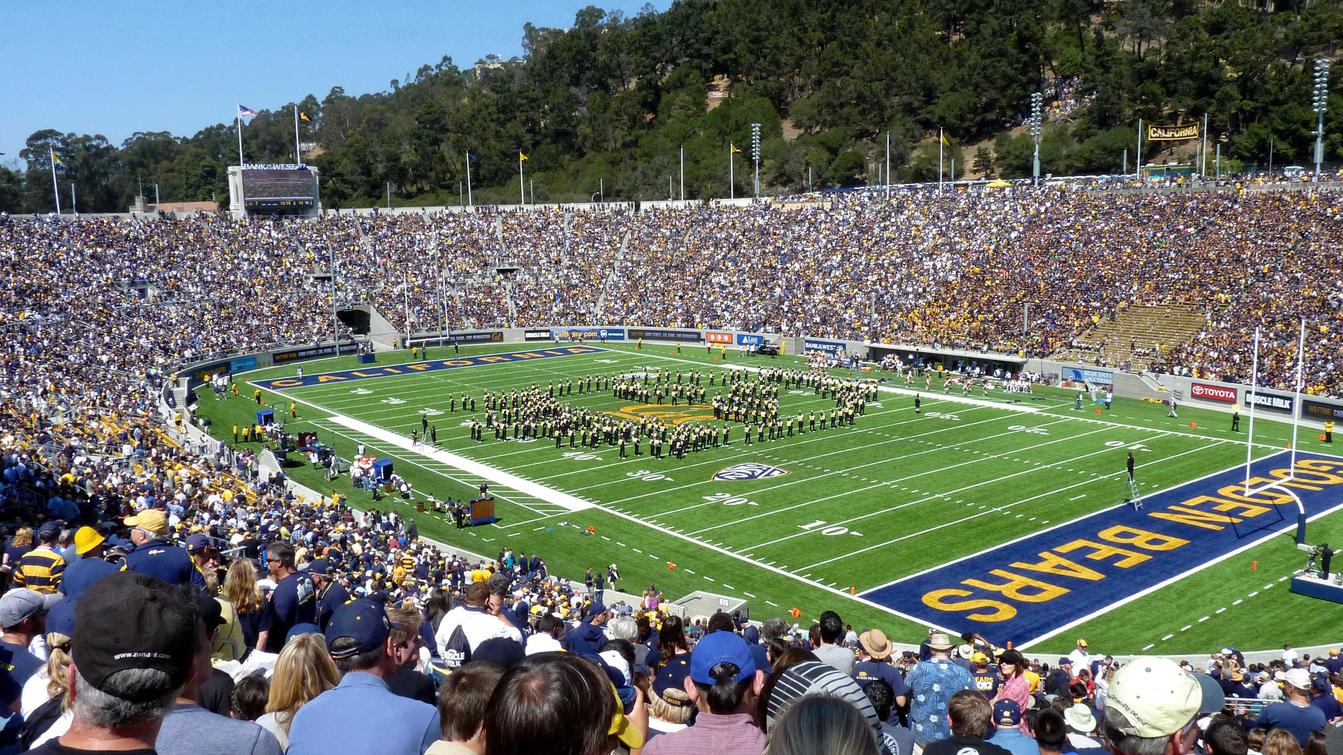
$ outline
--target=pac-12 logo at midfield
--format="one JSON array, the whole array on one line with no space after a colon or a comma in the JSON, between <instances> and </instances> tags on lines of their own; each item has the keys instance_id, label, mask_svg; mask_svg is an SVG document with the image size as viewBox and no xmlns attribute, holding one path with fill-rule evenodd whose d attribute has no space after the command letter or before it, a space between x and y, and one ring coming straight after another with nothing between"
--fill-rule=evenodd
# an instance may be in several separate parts
<instances>
[{"instance_id":1,"label":"pac-12 logo at midfield","mask_svg":"<svg viewBox=\"0 0 1343 755\"><path fill-rule=\"evenodd\" d=\"M732 481L765 479L785 475L787 471L777 467L755 462L748 462L734 465L719 471L710 479L715 480Z\"/></svg>"}]
</instances>

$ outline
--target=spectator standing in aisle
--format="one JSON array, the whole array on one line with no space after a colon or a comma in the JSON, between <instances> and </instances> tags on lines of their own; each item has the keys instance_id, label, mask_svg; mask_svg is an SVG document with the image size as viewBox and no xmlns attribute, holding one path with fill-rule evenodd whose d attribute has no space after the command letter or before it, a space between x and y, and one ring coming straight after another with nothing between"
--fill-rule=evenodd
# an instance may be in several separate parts
<instances>
[{"instance_id":1,"label":"spectator standing in aisle","mask_svg":"<svg viewBox=\"0 0 1343 755\"><path fill-rule=\"evenodd\" d=\"M955 645L945 633L933 633L926 642L931 655L929 659L921 662L911 671L907 681L911 689L912 698L909 719L916 743L921 747L950 736L948 725L948 704L952 696L962 690L974 690L974 683L969 672L951 660L950 653Z\"/></svg>"},{"instance_id":2,"label":"spectator standing in aisle","mask_svg":"<svg viewBox=\"0 0 1343 755\"><path fill-rule=\"evenodd\" d=\"M394 643L388 617L382 606L365 598L344 605L335 613L325 634L331 656L343 675L339 685L319 695L298 711L290 727L288 755L313 755L339 752L354 755L421 755L441 735L439 714L434 706L395 695L388 689L387 680L415 654L415 643Z\"/></svg>"}]
</instances>

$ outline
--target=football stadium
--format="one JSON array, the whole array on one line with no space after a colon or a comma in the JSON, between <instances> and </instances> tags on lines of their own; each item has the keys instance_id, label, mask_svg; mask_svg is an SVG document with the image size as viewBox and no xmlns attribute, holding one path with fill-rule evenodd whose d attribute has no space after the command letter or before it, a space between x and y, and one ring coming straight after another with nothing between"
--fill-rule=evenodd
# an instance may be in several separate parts
<instances>
[{"instance_id":1,"label":"football stadium","mask_svg":"<svg viewBox=\"0 0 1343 755\"><path fill-rule=\"evenodd\" d=\"M344 91L335 76L392 57L398 44L369 38L347 50L267 48L261 31L237 65L314 63L328 97L224 106L226 118L187 137L123 124L134 99L73 115L43 101L0 130L0 490L4 753L821 753L905 755L1336 755L1343 752L1343 577L1332 560L1343 537L1343 341L1343 121L1330 67L1343 31L1340 3L1164 5L1144 2L974 6L674 1L634 9L493 7L477 33L430 38L442 9L332 10L308 21L317 29L424 23L400 53L457 48L477 63L426 65L382 91ZM174 23L210 27L203 10L177 9L133 34L168 45ZM125 142L48 127L95 116ZM193 107L196 94L144 88L132 96ZM99 33L92 17L71 28L72 40Z\"/></svg>"}]
</instances>

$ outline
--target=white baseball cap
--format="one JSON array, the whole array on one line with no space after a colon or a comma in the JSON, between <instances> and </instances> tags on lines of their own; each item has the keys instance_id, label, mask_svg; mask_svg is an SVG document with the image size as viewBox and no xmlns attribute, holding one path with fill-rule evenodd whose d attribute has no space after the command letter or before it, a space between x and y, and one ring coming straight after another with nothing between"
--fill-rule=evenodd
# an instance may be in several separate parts
<instances>
[{"instance_id":1,"label":"white baseball cap","mask_svg":"<svg viewBox=\"0 0 1343 755\"><path fill-rule=\"evenodd\" d=\"M1225 705L1225 695L1216 681L1204 674L1186 672L1172 660L1156 657L1136 657L1117 671L1109 687L1107 703L1123 716L1130 725L1118 727L1123 733L1146 738L1167 737L1180 731L1198 716L1216 712Z\"/></svg>"}]
</instances>

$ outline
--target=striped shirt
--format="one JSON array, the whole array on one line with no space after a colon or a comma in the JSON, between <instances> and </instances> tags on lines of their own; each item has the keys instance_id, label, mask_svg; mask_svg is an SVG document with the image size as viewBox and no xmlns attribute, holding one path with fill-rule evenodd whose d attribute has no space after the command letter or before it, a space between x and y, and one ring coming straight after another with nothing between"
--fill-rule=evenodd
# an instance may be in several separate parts
<instances>
[{"instance_id":1,"label":"striped shirt","mask_svg":"<svg viewBox=\"0 0 1343 755\"><path fill-rule=\"evenodd\" d=\"M66 565L64 558L53 550L45 546L39 546L20 558L14 570L14 584L44 594L50 594L56 592Z\"/></svg>"}]
</instances>

